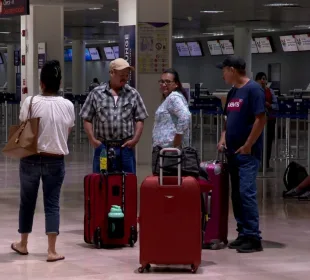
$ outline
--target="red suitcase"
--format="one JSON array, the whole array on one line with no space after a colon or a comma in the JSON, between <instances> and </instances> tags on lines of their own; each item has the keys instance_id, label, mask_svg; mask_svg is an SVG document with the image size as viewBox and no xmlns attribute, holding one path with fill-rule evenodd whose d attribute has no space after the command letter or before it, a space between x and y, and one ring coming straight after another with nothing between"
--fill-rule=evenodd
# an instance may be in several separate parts
<instances>
[{"instance_id":1,"label":"red suitcase","mask_svg":"<svg viewBox=\"0 0 310 280\"><path fill-rule=\"evenodd\" d=\"M85 211L84 222L84 241L89 244L94 244L97 248L126 245L129 244L132 248L137 240L137 177L133 174L120 173L118 174L93 174L87 175L84 179ZM107 217L112 205L116 205L121 206L124 214L124 218L117 221L117 229L111 218Z\"/></svg>"},{"instance_id":2,"label":"red suitcase","mask_svg":"<svg viewBox=\"0 0 310 280\"><path fill-rule=\"evenodd\" d=\"M160 169L160 176L148 176L141 185L140 198L139 234L140 238L140 265L139 272L142 273L145 269L150 270L150 264L165 265L191 265L192 272L195 273L201 263L201 253L202 249L201 236L201 196L199 183L194 177L187 177L181 178L181 167L179 164L178 171L178 177L162 177L162 169ZM171 151L178 151L180 156L180 151L177 149L162 149L161 156L164 152ZM161 160L160 166L162 166L162 157Z\"/></svg>"},{"instance_id":3,"label":"red suitcase","mask_svg":"<svg viewBox=\"0 0 310 280\"><path fill-rule=\"evenodd\" d=\"M208 183L211 184L212 188L211 192L204 193L206 216L207 223L204 231L203 248L216 250L222 248L221 243L228 244L227 235L228 237L228 223L229 201L229 175L226 163L222 161L214 160L216 161L203 162L200 166L204 171L205 169L208 176Z\"/></svg>"}]
</instances>

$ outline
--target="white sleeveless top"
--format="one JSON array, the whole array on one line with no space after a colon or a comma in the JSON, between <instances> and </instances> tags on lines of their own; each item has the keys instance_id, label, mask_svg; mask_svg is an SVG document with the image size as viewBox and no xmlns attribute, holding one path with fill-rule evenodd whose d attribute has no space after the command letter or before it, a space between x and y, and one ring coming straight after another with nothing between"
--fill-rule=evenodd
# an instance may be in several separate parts
<instances>
[{"instance_id":1,"label":"white sleeveless top","mask_svg":"<svg viewBox=\"0 0 310 280\"><path fill-rule=\"evenodd\" d=\"M50 153L51 154L68 155L69 153L67 142L69 134L69 129L73 127L75 122L75 116L74 105L68 100L60 96L46 96L38 95L33 98L32 109L32 117L35 118L40 117L38 144L38 152ZM24 122L27 118L31 96L26 98L20 111L20 120Z\"/></svg>"}]
</instances>

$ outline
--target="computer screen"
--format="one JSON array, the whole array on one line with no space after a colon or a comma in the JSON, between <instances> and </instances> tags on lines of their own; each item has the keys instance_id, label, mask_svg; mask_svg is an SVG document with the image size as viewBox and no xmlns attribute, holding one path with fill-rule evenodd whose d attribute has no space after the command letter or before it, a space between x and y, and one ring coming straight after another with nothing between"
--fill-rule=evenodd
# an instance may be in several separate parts
<instances>
[{"instance_id":1,"label":"computer screen","mask_svg":"<svg viewBox=\"0 0 310 280\"><path fill-rule=\"evenodd\" d=\"M175 44L177 45L176 46L179 56L182 57L189 57L191 56L190 51L188 45L184 42L179 42Z\"/></svg>"},{"instance_id":2,"label":"computer screen","mask_svg":"<svg viewBox=\"0 0 310 280\"><path fill-rule=\"evenodd\" d=\"M234 50L232 42L229 40L219 40L220 45L222 50L223 55L232 55L234 54Z\"/></svg>"},{"instance_id":3,"label":"computer screen","mask_svg":"<svg viewBox=\"0 0 310 280\"><path fill-rule=\"evenodd\" d=\"M100 56L99 52L97 48L89 48L89 51L91 58L92 61L97 61L101 59Z\"/></svg>"},{"instance_id":4,"label":"computer screen","mask_svg":"<svg viewBox=\"0 0 310 280\"><path fill-rule=\"evenodd\" d=\"M115 55L113 50L112 47L104 47L104 49L105 55L107 60L113 60L115 59Z\"/></svg>"},{"instance_id":5,"label":"computer screen","mask_svg":"<svg viewBox=\"0 0 310 280\"><path fill-rule=\"evenodd\" d=\"M283 51L286 52L297 52L298 50L297 44L295 39L293 35L288 35L286 36L280 36L280 40L282 47Z\"/></svg>"},{"instance_id":6,"label":"computer screen","mask_svg":"<svg viewBox=\"0 0 310 280\"><path fill-rule=\"evenodd\" d=\"M270 39L269 37L264 37L260 38L255 38L255 40L258 50L259 53L271 53L273 52L271 44Z\"/></svg>"},{"instance_id":7,"label":"computer screen","mask_svg":"<svg viewBox=\"0 0 310 280\"><path fill-rule=\"evenodd\" d=\"M296 41L298 50L301 51L309 51L310 49L310 34L299 34L301 35L296 35L294 36Z\"/></svg>"},{"instance_id":8,"label":"computer screen","mask_svg":"<svg viewBox=\"0 0 310 280\"><path fill-rule=\"evenodd\" d=\"M119 46L113 46L113 50L115 58L115 59L119 58Z\"/></svg>"},{"instance_id":9,"label":"computer screen","mask_svg":"<svg viewBox=\"0 0 310 280\"><path fill-rule=\"evenodd\" d=\"M222 52L222 51L219 41L215 40L213 41L208 41L208 46L211 56L220 55L224 54Z\"/></svg>"},{"instance_id":10,"label":"computer screen","mask_svg":"<svg viewBox=\"0 0 310 280\"><path fill-rule=\"evenodd\" d=\"M203 54L202 55L202 50L199 42L195 41L196 42L187 42L187 45L191 56L202 56Z\"/></svg>"},{"instance_id":11,"label":"computer screen","mask_svg":"<svg viewBox=\"0 0 310 280\"><path fill-rule=\"evenodd\" d=\"M254 40L252 38L251 49L251 53L253 54L257 54L258 53L258 49L256 44Z\"/></svg>"},{"instance_id":12,"label":"computer screen","mask_svg":"<svg viewBox=\"0 0 310 280\"><path fill-rule=\"evenodd\" d=\"M90 52L88 48L85 48L85 60L88 61L92 61L92 58Z\"/></svg>"}]
</instances>

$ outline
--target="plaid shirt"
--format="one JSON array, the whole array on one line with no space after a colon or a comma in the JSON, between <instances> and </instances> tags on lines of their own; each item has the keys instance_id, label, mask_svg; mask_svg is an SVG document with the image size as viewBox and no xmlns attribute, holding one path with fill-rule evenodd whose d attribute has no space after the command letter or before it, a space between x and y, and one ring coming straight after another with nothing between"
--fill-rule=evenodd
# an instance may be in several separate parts
<instances>
[{"instance_id":1,"label":"plaid shirt","mask_svg":"<svg viewBox=\"0 0 310 280\"><path fill-rule=\"evenodd\" d=\"M100 139L109 140L122 140L134 136L134 122L142 121L148 117L148 115L143 101L138 91L126 84L123 89L118 94L118 99L116 103L110 89L109 83L104 83L90 92L81 110L80 114L81 118L94 124L95 137Z\"/></svg>"}]
</instances>

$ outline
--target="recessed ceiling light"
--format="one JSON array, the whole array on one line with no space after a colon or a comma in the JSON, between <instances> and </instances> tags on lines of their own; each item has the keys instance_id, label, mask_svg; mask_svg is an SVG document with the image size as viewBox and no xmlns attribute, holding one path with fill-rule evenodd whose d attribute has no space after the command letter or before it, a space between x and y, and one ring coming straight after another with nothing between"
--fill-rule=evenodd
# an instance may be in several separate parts
<instances>
[{"instance_id":1,"label":"recessed ceiling light","mask_svg":"<svg viewBox=\"0 0 310 280\"><path fill-rule=\"evenodd\" d=\"M0 32L0 34L10 34L12 32Z\"/></svg>"},{"instance_id":2,"label":"recessed ceiling light","mask_svg":"<svg viewBox=\"0 0 310 280\"><path fill-rule=\"evenodd\" d=\"M271 4L266 4L263 6L268 7L300 7L300 5L295 3L269 3Z\"/></svg>"},{"instance_id":3,"label":"recessed ceiling light","mask_svg":"<svg viewBox=\"0 0 310 280\"><path fill-rule=\"evenodd\" d=\"M205 10L203 11L199 11L202 13L213 14L224 13L224 11L220 10Z\"/></svg>"},{"instance_id":4,"label":"recessed ceiling light","mask_svg":"<svg viewBox=\"0 0 310 280\"><path fill-rule=\"evenodd\" d=\"M102 21L99 23L113 24L117 24L120 22L114 21Z\"/></svg>"},{"instance_id":5,"label":"recessed ceiling light","mask_svg":"<svg viewBox=\"0 0 310 280\"><path fill-rule=\"evenodd\" d=\"M97 7L94 7L90 8L87 9L91 10L101 10L103 8Z\"/></svg>"}]
</instances>

